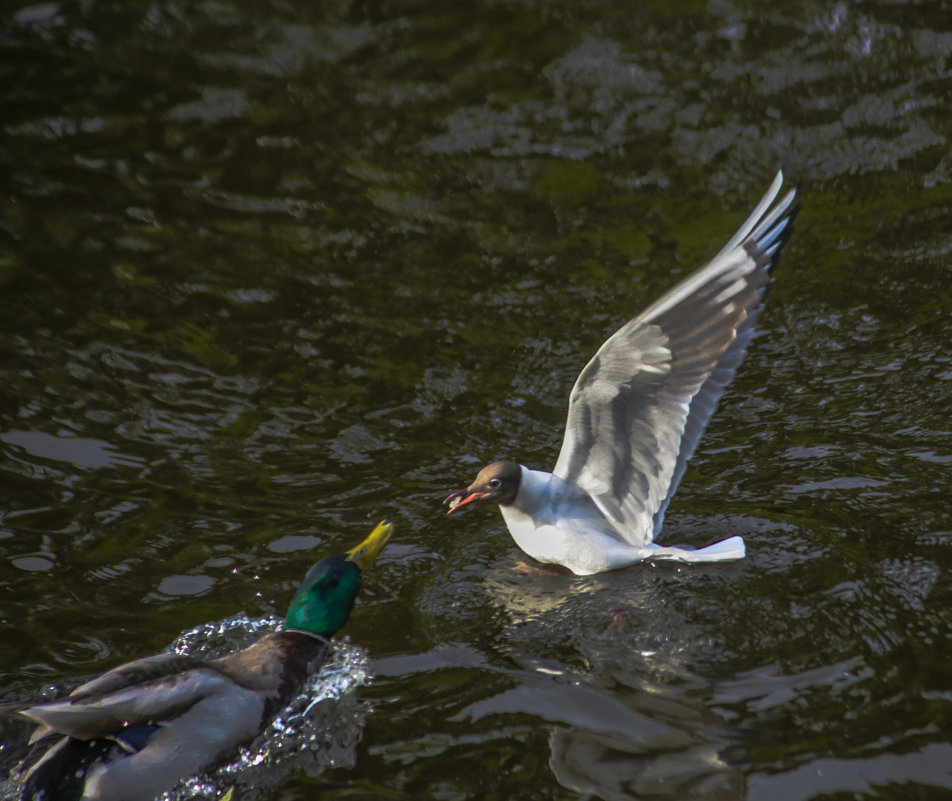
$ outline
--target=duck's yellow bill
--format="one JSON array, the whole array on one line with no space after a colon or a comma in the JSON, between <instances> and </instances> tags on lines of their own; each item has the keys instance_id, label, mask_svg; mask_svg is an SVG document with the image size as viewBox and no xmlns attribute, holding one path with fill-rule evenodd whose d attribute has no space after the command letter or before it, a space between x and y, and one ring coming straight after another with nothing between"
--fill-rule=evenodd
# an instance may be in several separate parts
<instances>
[{"instance_id":1,"label":"duck's yellow bill","mask_svg":"<svg viewBox=\"0 0 952 801\"><path fill-rule=\"evenodd\" d=\"M367 538L356 547L347 552L347 559L356 563L362 571L372 566L380 553L389 540L394 526L386 520L378 524Z\"/></svg>"}]
</instances>

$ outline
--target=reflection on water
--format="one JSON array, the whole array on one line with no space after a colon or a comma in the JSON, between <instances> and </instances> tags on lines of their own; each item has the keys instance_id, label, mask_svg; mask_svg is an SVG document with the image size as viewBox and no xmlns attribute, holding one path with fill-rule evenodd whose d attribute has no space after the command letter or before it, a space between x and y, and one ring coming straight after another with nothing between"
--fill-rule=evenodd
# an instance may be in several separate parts
<instances>
[{"instance_id":1,"label":"reflection on water","mask_svg":"<svg viewBox=\"0 0 952 801\"><path fill-rule=\"evenodd\" d=\"M563 786L611 800L664 794L682 798L737 798L745 786L744 775L721 756L732 738L722 718L709 709L712 682L697 669L715 647L693 621L691 611L680 608L679 599L695 585L726 580L718 571L660 565L639 576L629 571L571 580L571 592L567 592L565 575L515 569L503 562L487 574L487 592L510 610L512 626L504 633L509 650L524 666L545 678L523 679L520 687L479 706L522 711L553 724L549 741L551 770ZM539 653L557 654L552 645L561 638L571 641L573 659L583 658L583 668L562 666L551 658L539 664Z\"/></svg>"},{"instance_id":2,"label":"reflection on water","mask_svg":"<svg viewBox=\"0 0 952 801\"><path fill-rule=\"evenodd\" d=\"M344 695L327 712L352 739L330 756L213 778L210 791L262 781L261 798L346 794L424 798L809 798L840 794L879 798L948 791L949 669L949 459L952 162L947 104L952 35L946 3L646 3L309 3L17 2L0 14L0 499L0 662L7 701L79 680L167 644L180 630L245 610L251 621L276 612L313 556L347 548L371 521L392 516L400 532L370 576L346 631L374 660L375 682ZM666 521L666 541L703 543L742 534L749 556L735 566L646 565L585 579L524 565L495 513L445 520L438 501L478 466L502 455L551 468L572 380L607 334L721 247L779 164L802 185L803 210L764 313L763 329L694 459ZM23 747L23 727L2 722L3 766Z\"/></svg>"},{"instance_id":3,"label":"reflection on water","mask_svg":"<svg viewBox=\"0 0 952 801\"><path fill-rule=\"evenodd\" d=\"M21 447L33 457L42 460L66 461L80 468L94 469L102 467L119 466L125 464L134 465L139 461L134 458L117 453L108 443L89 438L52 436L40 431L19 431L13 430L0 435L0 439L8 444Z\"/></svg>"},{"instance_id":4,"label":"reflection on water","mask_svg":"<svg viewBox=\"0 0 952 801\"><path fill-rule=\"evenodd\" d=\"M874 792L878 787L901 786L926 788L922 792L930 792L930 788L947 788L952 782L952 768L950 762L952 747L944 743L934 743L912 753L885 754L871 759L839 759L823 758L785 773L769 775L757 774L750 777L748 798L756 800L767 799L774 801L798 801L833 793L850 793L860 796Z\"/></svg>"}]
</instances>

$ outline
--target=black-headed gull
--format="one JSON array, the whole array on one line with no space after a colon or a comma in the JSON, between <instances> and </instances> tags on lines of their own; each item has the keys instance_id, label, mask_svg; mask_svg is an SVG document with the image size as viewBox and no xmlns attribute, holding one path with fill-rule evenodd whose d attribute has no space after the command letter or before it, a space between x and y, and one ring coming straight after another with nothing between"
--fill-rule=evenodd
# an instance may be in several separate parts
<instances>
[{"instance_id":1,"label":"black-headed gull","mask_svg":"<svg viewBox=\"0 0 952 801\"><path fill-rule=\"evenodd\" d=\"M571 392L563 444L553 472L538 471L510 461L496 461L483 468L469 487L450 494L448 514L483 502L497 503L517 546L539 562L560 564L582 576L621 567L648 558L702 562L738 559L745 555L744 541L736 536L697 550L657 545L652 541L661 528L666 509L707 424L743 358L760 315L772 271L794 227L796 188L777 201L784 180L780 171L767 192L741 228L710 262L689 276L610 337L581 372Z\"/></svg>"}]
</instances>

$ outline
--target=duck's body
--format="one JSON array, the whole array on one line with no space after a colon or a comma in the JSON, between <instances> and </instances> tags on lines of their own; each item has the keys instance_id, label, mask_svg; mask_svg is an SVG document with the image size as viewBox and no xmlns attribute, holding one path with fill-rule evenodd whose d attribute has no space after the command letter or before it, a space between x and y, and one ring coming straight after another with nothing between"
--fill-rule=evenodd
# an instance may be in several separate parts
<instances>
[{"instance_id":1,"label":"duck's body","mask_svg":"<svg viewBox=\"0 0 952 801\"><path fill-rule=\"evenodd\" d=\"M777 202L783 179L779 172L766 196L718 255L609 337L582 371L571 392L563 445L553 472L537 471L507 460L485 466L470 486L448 496L449 512L482 502L497 502L515 542L535 560L563 565L580 575L622 567L649 557L696 561L717 561L744 557L744 541L737 536L698 550L661 546L652 542L663 524L664 514L717 403L741 363L761 312L770 275L793 228L795 189Z\"/></svg>"},{"instance_id":2,"label":"duck's body","mask_svg":"<svg viewBox=\"0 0 952 801\"><path fill-rule=\"evenodd\" d=\"M327 660L330 637L346 620L360 587L360 570L372 563L389 537L390 524L381 524L365 542L346 555L327 558L313 567L293 600L285 629L270 634L240 652L208 661L167 652L126 663L78 687L71 695L58 700L3 710L39 724L30 741L33 746L23 778L22 798L38 801L74 801L79 798L100 801L148 801L173 786L179 779L205 770L258 734L280 709L297 695L306 679Z\"/></svg>"},{"instance_id":3,"label":"duck's body","mask_svg":"<svg viewBox=\"0 0 952 801\"><path fill-rule=\"evenodd\" d=\"M246 650L207 662L187 656L162 654L127 663L83 685L66 698L19 710L21 715L41 724L31 740L39 757L25 777L25 798L50 797L50 788L77 783L64 766L88 764L82 783L82 797L100 799L152 799L184 776L201 771L253 737L299 692L306 678L323 664L328 652L328 641L305 632L282 631L269 634Z\"/></svg>"}]
</instances>

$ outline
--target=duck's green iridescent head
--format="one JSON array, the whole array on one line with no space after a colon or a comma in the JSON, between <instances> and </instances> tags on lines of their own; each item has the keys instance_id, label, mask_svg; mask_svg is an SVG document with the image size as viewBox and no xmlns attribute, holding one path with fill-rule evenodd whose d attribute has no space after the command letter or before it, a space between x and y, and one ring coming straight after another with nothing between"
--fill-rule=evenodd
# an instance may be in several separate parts
<instances>
[{"instance_id":1,"label":"duck's green iridescent head","mask_svg":"<svg viewBox=\"0 0 952 801\"><path fill-rule=\"evenodd\" d=\"M329 637L338 631L348 619L362 583L361 572L372 565L390 537L393 525L385 521L377 525L373 531L362 543L346 553L325 558L311 567L291 602L285 622L286 629L298 629Z\"/></svg>"}]
</instances>

